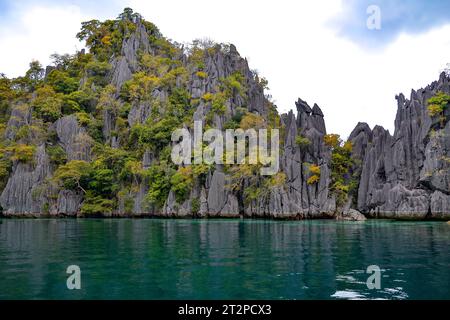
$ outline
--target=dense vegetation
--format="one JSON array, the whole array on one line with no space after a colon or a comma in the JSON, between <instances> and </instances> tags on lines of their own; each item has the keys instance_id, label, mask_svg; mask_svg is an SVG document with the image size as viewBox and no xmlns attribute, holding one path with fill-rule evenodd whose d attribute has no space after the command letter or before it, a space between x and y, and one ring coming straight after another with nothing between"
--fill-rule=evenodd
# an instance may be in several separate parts
<instances>
[{"instance_id":1,"label":"dense vegetation","mask_svg":"<svg viewBox=\"0 0 450 320\"><path fill-rule=\"evenodd\" d=\"M445 112L448 107L450 104L450 96L446 94L443 92L437 92L433 97L428 100L428 111L430 116L433 117L437 117L439 120L441 128L442 127L443 127L446 121L446 119Z\"/></svg>"},{"instance_id":2,"label":"dense vegetation","mask_svg":"<svg viewBox=\"0 0 450 320\"><path fill-rule=\"evenodd\" d=\"M359 177L352 175L352 167L354 164L354 160L352 157L353 144L349 141L345 142L336 134L329 134L324 137L325 144L330 148L332 153L331 158L331 183L330 190L336 197L336 203L338 207L342 207L348 199L349 194L354 194L357 188L357 184L359 180Z\"/></svg>"}]
</instances>

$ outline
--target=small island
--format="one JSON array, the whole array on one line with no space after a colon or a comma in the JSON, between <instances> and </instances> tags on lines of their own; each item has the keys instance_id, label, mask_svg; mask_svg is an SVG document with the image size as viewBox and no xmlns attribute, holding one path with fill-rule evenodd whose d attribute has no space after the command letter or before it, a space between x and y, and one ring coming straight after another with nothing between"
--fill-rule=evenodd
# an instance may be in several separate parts
<instances>
[{"instance_id":1,"label":"small island","mask_svg":"<svg viewBox=\"0 0 450 320\"><path fill-rule=\"evenodd\" d=\"M197 218L232 217L286 219L316 219L363 220L367 218L450 220L450 78L444 71L434 83L412 92L408 100L402 93L397 96L398 108L393 135L378 125L372 130L366 123L358 123L346 141L337 135L328 133L321 108L298 99L295 111L279 115L276 106L264 92L269 82L250 68L246 59L242 58L234 45L196 40L188 47L166 39L155 25L128 8L114 20L84 22L77 36L88 48L70 55L53 55L53 64L45 68L34 60L25 76L12 79L0 77L0 202L3 217L190 217ZM202 121L204 128L229 129L278 129L280 133L280 170L273 176L261 176L259 164L225 165L194 164L177 166L170 160L172 132L179 127L193 130L193 121Z\"/></svg>"}]
</instances>

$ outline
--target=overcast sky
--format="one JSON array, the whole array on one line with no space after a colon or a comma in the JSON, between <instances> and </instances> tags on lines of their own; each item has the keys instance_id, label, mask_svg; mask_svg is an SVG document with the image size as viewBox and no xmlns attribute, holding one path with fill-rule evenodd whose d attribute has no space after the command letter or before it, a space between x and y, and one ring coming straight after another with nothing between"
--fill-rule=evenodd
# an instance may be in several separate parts
<instances>
[{"instance_id":1,"label":"overcast sky","mask_svg":"<svg viewBox=\"0 0 450 320\"><path fill-rule=\"evenodd\" d=\"M216 41L235 44L241 55L247 57L251 67L269 80L270 91L281 113L296 107L294 103L298 96L312 105L316 103L323 109L328 132L338 133L346 138L358 121L367 122L372 127L378 123L393 132L396 107L395 95L403 91L407 97L412 88L419 89L437 79L439 74L450 60L450 1L428 0L380 0L330 0L324 1L274 0L160 0L134 1L104 0L92 2L85 0L24 0L20 1L0 0L0 71L11 77L23 75L32 59L37 59L44 65L49 63L49 56L53 53L73 53L84 46L74 38L83 20L115 18L127 5L157 25L165 36L179 42L188 42L197 38L210 38ZM366 22L371 13L367 13L368 5L376 5L380 8L381 20L381 30L368 30Z\"/></svg>"}]
</instances>

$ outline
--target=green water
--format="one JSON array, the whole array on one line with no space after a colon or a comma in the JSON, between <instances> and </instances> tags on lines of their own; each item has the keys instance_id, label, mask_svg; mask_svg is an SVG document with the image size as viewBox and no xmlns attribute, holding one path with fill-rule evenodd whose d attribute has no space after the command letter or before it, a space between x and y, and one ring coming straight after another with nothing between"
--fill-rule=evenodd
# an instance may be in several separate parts
<instances>
[{"instance_id":1,"label":"green water","mask_svg":"<svg viewBox=\"0 0 450 320\"><path fill-rule=\"evenodd\" d=\"M346 299L350 298L411 299L450 299L450 225L440 222L409 222L369 221L365 223L351 223L328 221L312 221L290 222L230 220L5 220L0 220L0 299ZM66 284L68 265L78 265L81 270L81 290L68 290ZM366 268L370 265L378 265L381 269L381 289L368 290Z\"/></svg>"}]
</instances>

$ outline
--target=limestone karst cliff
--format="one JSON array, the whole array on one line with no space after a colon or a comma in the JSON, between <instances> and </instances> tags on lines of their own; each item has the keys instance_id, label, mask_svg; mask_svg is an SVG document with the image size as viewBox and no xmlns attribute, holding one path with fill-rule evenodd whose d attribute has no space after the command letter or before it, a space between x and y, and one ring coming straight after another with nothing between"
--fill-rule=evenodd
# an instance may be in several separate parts
<instances>
[{"instance_id":1,"label":"limestone karst cliff","mask_svg":"<svg viewBox=\"0 0 450 320\"><path fill-rule=\"evenodd\" d=\"M450 94L450 79L443 73L437 81L423 89L412 92L409 101L402 94L397 97L398 108L393 135L378 125L372 131L367 124L359 123L351 134L347 143L329 144L333 137L326 133L324 115L318 105L311 107L300 98L295 104L296 112L279 115L274 104L264 95L266 81L249 68L247 60L240 56L235 46L201 42L185 47L165 39L155 26L127 9L118 19L101 22L95 20L85 23L78 37L86 42L89 52L81 51L71 56L56 56L54 65L44 70L34 62L26 76L15 79L1 78L0 97L2 131L0 173L2 180L0 202L3 215L10 216L99 216L229 217L308 218L331 218L354 214L357 210L368 217L378 217L422 219L448 219L450 215L450 110L447 106L440 116L430 116L427 108L429 99L439 92ZM202 121L204 128L278 128L281 132L280 173L269 178L259 175L257 166L197 165L178 167L170 162L171 133L174 128L186 128L192 132L194 120Z\"/></svg>"},{"instance_id":2,"label":"limestone karst cliff","mask_svg":"<svg viewBox=\"0 0 450 320\"><path fill-rule=\"evenodd\" d=\"M409 100L405 99L403 93L397 96L398 107L393 136L383 128L378 126L371 131L363 124L359 124L349 138L354 143L356 154L362 159L361 168L361 177L358 190L357 205L358 210L374 217L389 217L444 218L449 216L450 194L450 147L450 126L449 119L450 111L447 107L444 114L440 117L430 117L427 107L427 101L438 92L450 93L450 78L443 72L438 80L425 88L412 92Z\"/></svg>"}]
</instances>

